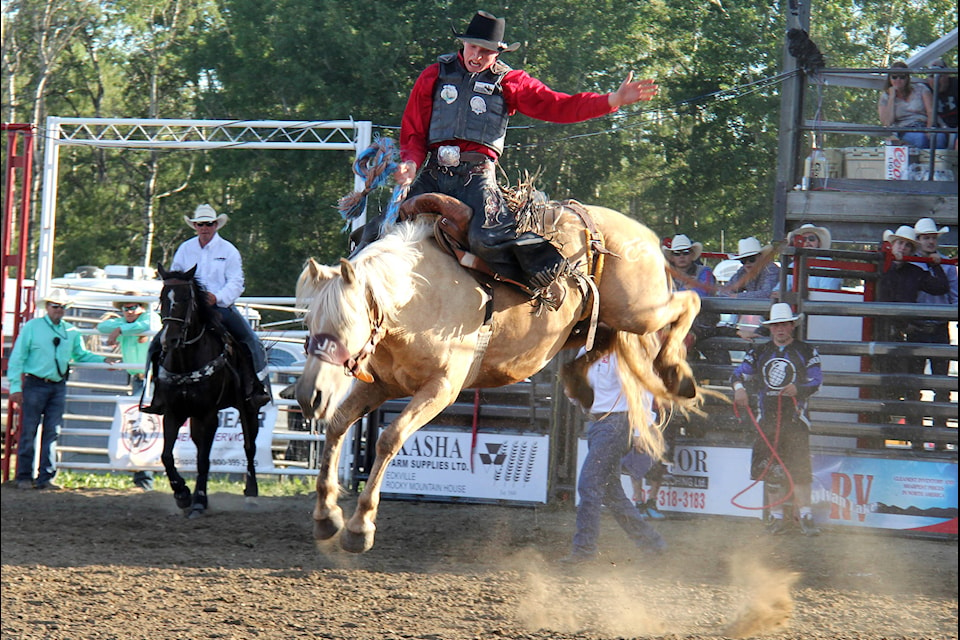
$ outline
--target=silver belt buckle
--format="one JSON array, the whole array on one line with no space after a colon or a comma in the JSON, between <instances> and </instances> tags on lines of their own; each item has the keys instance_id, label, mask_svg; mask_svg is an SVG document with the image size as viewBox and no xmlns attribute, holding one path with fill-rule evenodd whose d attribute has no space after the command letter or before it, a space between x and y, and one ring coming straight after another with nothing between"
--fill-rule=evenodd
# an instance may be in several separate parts
<instances>
[{"instance_id":1,"label":"silver belt buckle","mask_svg":"<svg viewBox=\"0 0 960 640\"><path fill-rule=\"evenodd\" d=\"M443 167L458 167L460 163L460 147L453 145L444 145L437 148L437 156L438 164Z\"/></svg>"}]
</instances>

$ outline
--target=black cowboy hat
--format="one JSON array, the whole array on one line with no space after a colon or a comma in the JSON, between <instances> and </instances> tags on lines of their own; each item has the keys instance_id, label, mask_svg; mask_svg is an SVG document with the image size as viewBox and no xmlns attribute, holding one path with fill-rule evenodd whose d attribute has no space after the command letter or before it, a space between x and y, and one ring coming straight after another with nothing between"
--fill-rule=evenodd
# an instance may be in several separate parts
<instances>
[{"instance_id":1,"label":"black cowboy hat","mask_svg":"<svg viewBox=\"0 0 960 640\"><path fill-rule=\"evenodd\" d=\"M505 30L505 22L504 18L497 18L486 11L477 11L464 33L458 33L451 27L455 37L463 41L488 49L500 52L510 52L516 50L520 45L519 41L509 45L502 41Z\"/></svg>"}]
</instances>

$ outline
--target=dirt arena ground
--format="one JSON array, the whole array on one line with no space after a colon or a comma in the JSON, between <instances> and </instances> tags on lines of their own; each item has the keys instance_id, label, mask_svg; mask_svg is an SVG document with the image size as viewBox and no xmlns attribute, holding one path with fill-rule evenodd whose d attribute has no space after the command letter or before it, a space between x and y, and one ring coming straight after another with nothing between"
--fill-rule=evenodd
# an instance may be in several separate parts
<instances>
[{"instance_id":1,"label":"dirt arena ground","mask_svg":"<svg viewBox=\"0 0 960 640\"><path fill-rule=\"evenodd\" d=\"M48 492L25 491L2 487L2 639L23 640L363 639L415 640L680 638L759 637L799 639L854 638L858 640L958 638L957 543L830 530L818 538L764 536L759 522L721 519L666 520L656 525L672 545L666 555L650 559L632 548L611 518L604 521L602 562L586 567L564 567L555 561L567 553L576 515L571 509L514 507L384 501L375 548L362 556L346 554L334 543L315 544L311 537L312 497L261 498L257 511L245 511L241 495L212 494L210 514L201 519L184 519L169 493L96 490Z\"/></svg>"}]
</instances>

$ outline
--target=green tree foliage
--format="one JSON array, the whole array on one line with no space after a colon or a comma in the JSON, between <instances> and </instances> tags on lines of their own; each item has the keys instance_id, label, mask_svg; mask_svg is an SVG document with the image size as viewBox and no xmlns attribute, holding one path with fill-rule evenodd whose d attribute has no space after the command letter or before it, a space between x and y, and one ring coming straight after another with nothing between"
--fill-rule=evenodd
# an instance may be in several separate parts
<instances>
[{"instance_id":1,"label":"green tree foliage","mask_svg":"<svg viewBox=\"0 0 960 640\"><path fill-rule=\"evenodd\" d=\"M541 172L538 185L554 198L573 198L622 210L666 236L685 232L712 251L730 250L741 236L770 237L787 9L779 3L581 0L491 2L483 8L507 18L507 40L522 44L502 59L564 92L614 91L629 71L659 80L662 92L655 101L577 125L556 125L514 116L501 163L506 181L515 182L527 172ZM35 121L42 128L45 115L111 117L373 121L377 133L396 137L409 90L421 69L457 46L450 29L463 30L477 6L462 0L432 0L404 5L388 0L104 0L5 0L2 113L5 121ZM306 257L330 264L347 251L344 223L334 207L353 187L351 154L307 151L149 151L62 148L55 269L59 274L81 264L164 262L191 232L182 219L203 201L231 217L224 234L244 253L249 295L289 294ZM813 5L810 32L831 66L880 67L907 57L956 26L955 5L942 0L819 0ZM875 124L876 92L832 89L809 94L808 117ZM371 211L381 209L390 190L371 195Z\"/></svg>"}]
</instances>

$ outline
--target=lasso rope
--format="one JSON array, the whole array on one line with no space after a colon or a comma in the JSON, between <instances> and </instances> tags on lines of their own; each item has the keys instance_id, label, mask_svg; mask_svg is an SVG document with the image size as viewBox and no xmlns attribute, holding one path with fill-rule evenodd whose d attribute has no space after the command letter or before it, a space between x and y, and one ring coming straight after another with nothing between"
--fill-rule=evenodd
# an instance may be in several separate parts
<instances>
[{"instance_id":1,"label":"lasso rope","mask_svg":"<svg viewBox=\"0 0 960 640\"><path fill-rule=\"evenodd\" d=\"M751 484L733 496L730 501L734 506L748 510L762 510L782 505L793 497L795 485L791 474L778 453L779 442L783 417L782 410L783 396L781 391L778 397L776 428L773 443L768 439L749 406L746 409L751 421L772 455L759 475ZM778 462L786 477L789 489L787 493L779 500L770 504L765 504L759 507L754 507L743 505L737 502L738 498L763 481L775 462ZM738 420L742 419L735 403L733 409ZM794 406L796 410L796 400L792 398Z\"/></svg>"},{"instance_id":2,"label":"lasso rope","mask_svg":"<svg viewBox=\"0 0 960 640\"><path fill-rule=\"evenodd\" d=\"M391 138L377 136L373 144L358 155L352 169L356 175L364 179L364 188L349 194L340 199L337 207L341 217L349 223L361 215L365 208L368 195L374 190L385 185L398 167L399 156L395 143ZM395 223L400 203L406 195L407 188L397 185L394 189L390 202L385 213L384 225L391 225Z\"/></svg>"}]
</instances>

